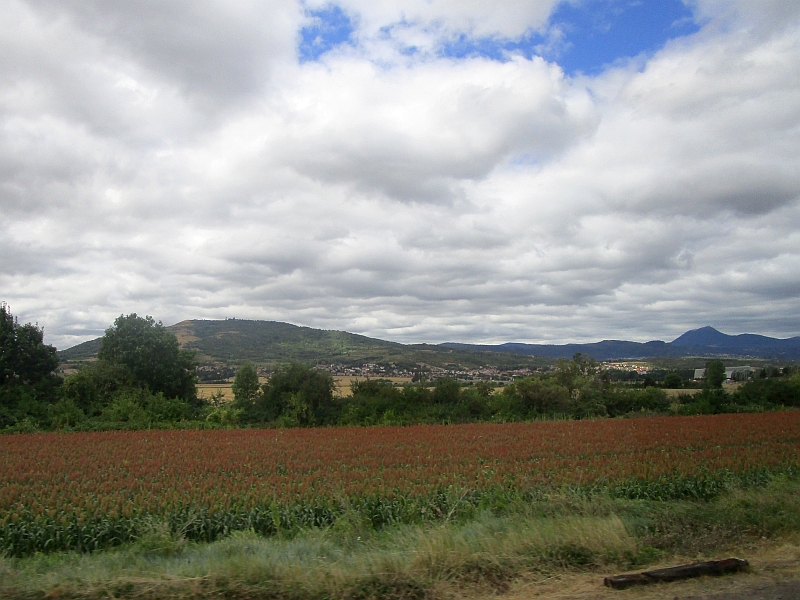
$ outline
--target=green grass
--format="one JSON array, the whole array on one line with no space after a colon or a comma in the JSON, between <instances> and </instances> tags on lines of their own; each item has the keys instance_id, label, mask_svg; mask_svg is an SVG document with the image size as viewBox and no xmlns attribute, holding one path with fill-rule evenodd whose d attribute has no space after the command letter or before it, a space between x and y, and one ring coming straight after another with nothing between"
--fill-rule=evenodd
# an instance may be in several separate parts
<instances>
[{"instance_id":1,"label":"green grass","mask_svg":"<svg viewBox=\"0 0 800 600\"><path fill-rule=\"evenodd\" d=\"M82 598L116 597L155 598L223 597L240 598L435 598L443 588L502 591L517 577L529 571L598 570L634 569L671 556L709 556L748 540L775 537L800 532L800 481L778 476L765 486L735 489L712 500L658 501L556 494L515 508L501 517L485 512L464 523L445 522L388 527L377 531L354 511L343 514L330 528L301 531L292 537L264 538L252 532L238 532L211 544L189 543L156 520L136 543L93 554L58 553L0 560L0 596L27 598L50 596Z\"/></svg>"}]
</instances>

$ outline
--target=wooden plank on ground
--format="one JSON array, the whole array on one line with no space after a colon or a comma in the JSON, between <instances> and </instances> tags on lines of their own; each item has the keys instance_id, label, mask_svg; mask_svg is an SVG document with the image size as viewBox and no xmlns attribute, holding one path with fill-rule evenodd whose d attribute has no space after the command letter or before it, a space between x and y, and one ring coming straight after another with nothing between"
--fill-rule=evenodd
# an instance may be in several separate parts
<instances>
[{"instance_id":1,"label":"wooden plank on ground","mask_svg":"<svg viewBox=\"0 0 800 600\"><path fill-rule=\"evenodd\" d=\"M749 566L747 560L735 558L709 561L652 570L634 574L626 574L608 577L604 578L604 584L614 589L624 589L636 585L640 585L658 582L668 582L707 575L721 575L746 570Z\"/></svg>"}]
</instances>

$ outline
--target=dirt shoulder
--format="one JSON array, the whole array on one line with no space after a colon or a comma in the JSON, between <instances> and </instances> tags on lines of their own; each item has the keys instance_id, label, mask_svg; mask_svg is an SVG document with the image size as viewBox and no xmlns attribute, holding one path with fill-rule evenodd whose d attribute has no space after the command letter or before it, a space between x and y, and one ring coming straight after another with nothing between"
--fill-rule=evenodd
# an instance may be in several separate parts
<instances>
[{"instance_id":1,"label":"dirt shoulder","mask_svg":"<svg viewBox=\"0 0 800 600\"><path fill-rule=\"evenodd\" d=\"M621 590L613 590L603 585L603 577L619 573L598 571L590 573L529 574L515 581L508 591L502 594L490 591L470 598L474 600L502 599L510 600L550 599L555 600L776 600L800 600L800 537L793 539L774 542L765 541L757 545L744 546L727 551L717 556L699 558L706 559L734 556L747 559L751 565L750 572L720 577L704 577L665 584L656 584ZM647 568L657 568L692 562L697 559L683 557Z\"/></svg>"}]
</instances>

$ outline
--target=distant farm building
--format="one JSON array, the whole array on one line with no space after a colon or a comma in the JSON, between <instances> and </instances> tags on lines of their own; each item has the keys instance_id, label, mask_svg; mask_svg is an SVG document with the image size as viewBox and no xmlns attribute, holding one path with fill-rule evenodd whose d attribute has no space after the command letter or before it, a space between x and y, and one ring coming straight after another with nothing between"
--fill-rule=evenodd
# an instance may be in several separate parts
<instances>
[{"instance_id":1,"label":"distant farm building","mask_svg":"<svg viewBox=\"0 0 800 600\"><path fill-rule=\"evenodd\" d=\"M727 380L733 380L735 381L747 379L751 377L753 373L753 369L749 366L739 366L735 367L727 367L725 370L725 375ZM706 368L695 369L694 376L694 380L701 380L705 378L705 374Z\"/></svg>"}]
</instances>

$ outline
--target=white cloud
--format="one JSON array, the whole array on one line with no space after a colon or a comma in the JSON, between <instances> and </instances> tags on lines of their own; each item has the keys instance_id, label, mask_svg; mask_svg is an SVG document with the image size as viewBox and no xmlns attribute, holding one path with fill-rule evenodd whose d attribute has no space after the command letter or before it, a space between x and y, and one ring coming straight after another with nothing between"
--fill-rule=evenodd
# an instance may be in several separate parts
<instances>
[{"instance_id":1,"label":"white cloud","mask_svg":"<svg viewBox=\"0 0 800 600\"><path fill-rule=\"evenodd\" d=\"M779 4L699 2L698 13L709 22L696 36L672 42L641 67L623 64L594 78L568 79L556 64L516 57L507 62L402 55L380 38L380 28L404 21L408 35L439 37L461 31L510 37L543 26L554 3L507 3L488 10L485 3L343 3L359 25L360 44L326 54L323 62L298 64L296 48L305 6L295 3L117 3L28 3L4 0L0 43L7 60L0 71L0 288L15 315L44 324L49 341L61 347L97 334L121 313L152 314L168 323L187 318L267 318L364 333L404 341L572 341L604 338L669 339L689 328L710 323L730 332L753 331L784 336L800 334L800 174L800 31L796 12Z\"/></svg>"},{"instance_id":2,"label":"white cloud","mask_svg":"<svg viewBox=\"0 0 800 600\"><path fill-rule=\"evenodd\" d=\"M370 63L346 58L304 68L294 85L285 90L279 107L281 123L265 150L270 159L284 164L313 179L334 183L345 183L357 189L395 199L448 202L459 195L459 181L483 178L506 159L529 155L546 158L591 133L597 122L586 91L571 89L564 81L560 70L537 58L532 61L519 59L503 64L481 59L457 62L443 61L383 71Z\"/></svg>"},{"instance_id":3,"label":"white cloud","mask_svg":"<svg viewBox=\"0 0 800 600\"><path fill-rule=\"evenodd\" d=\"M345 0L335 3L359 20L359 35L367 37L375 36L383 29L399 24L409 25L419 32L438 30L439 34L463 32L478 36L500 36L512 38L519 36L531 29L538 29L544 26L558 0L499 0L489 3L479 0ZM313 0L305 4L312 9L318 9L331 4L324 0Z\"/></svg>"}]
</instances>

